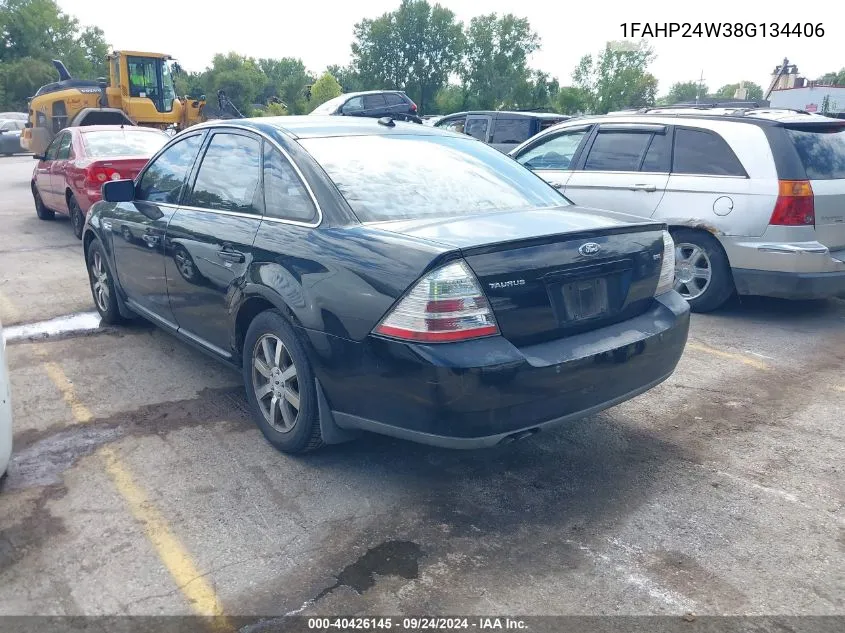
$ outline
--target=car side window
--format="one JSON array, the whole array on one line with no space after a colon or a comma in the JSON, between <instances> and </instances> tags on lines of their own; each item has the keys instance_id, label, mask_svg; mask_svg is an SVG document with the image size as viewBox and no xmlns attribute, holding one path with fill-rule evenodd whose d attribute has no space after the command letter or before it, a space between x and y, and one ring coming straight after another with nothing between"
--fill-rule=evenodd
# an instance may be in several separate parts
<instances>
[{"instance_id":1,"label":"car side window","mask_svg":"<svg viewBox=\"0 0 845 633\"><path fill-rule=\"evenodd\" d=\"M586 160L583 170L592 171L638 171L641 163L648 148L652 135L648 133L629 131L610 131L600 130L593 143Z\"/></svg>"},{"instance_id":2,"label":"car side window","mask_svg":"<svg viewBox=\"0 0 845 633\"><path fill-rule=\"evenodd\" d=\"M486 142L489 123L487 118L478 118L474 119L468 119L465 125L465 133L479 140Z\"/></svg>"},{"instance_id":3,"label":"car side window","mask_svg":"<svg viewBox=\"0 0 845 633\"><path fill-rule=\"evenodd\" d=\"M62 136L56 136L45 151L45 160L50 161L55 160L59 145L62 139Z\"/></svg>"},{"instance_id":4,"label":"car side window","mask_svg":"<svg viewBox=\"0 0 845 633\"><path fill-rule=\"evenodd\" d=\"M265 141L264 146L264 164L263 168L265 216L275 218L304 222L310 222L316 219L317 215L316 209L304 185L288 160L273 146Z\"/></svg>"},{"instance_id":5,"label":"car side window","mask_svg":"<svg viewBox=\"0 0 845 633\"><path fill-rule=\"evenodd\" d=\"M372 95L368 95L364 96L364 109L369 110L381 108L385 107L386 105L385 97L380 94L376 94Z\"/></svg>"},{"instance_id":6,"label":"car side window","mask_svg":"<svg viewBox=\"0 0 845 633\"><path fill-rule=\"evenodd\" d=\"M668 173L670 165L670 161L671 155L669 137L667 133L653 135L641 167L640 171L645 172Z\"/></svg>"},{"instance_id":7,"label":"car side window","mask_svg":"<svg viewBox=\"0 0 845 633\"><path fill-rule=\"evenodd\" d=\"M531 135L531 125L532 121L527 117L520 117L522 118L498 119L494 128L491 143L514 143L518 144L528 139Z\"/></svg>"},{"instance_id":8,"label":"car side window","mask_svg":"<svg viewBox=\"0 0 845 633\"><path fill-rule=\"evenodd\" d=\"M218 132L213 135L202 159L192 191L186 204L195 207L251 214L261 214L263 209L263 200L260 183L260 167L261 145L258 139L244 135L224 132Z\"/></svg>"},{"instance_id":9,"label":"car side window","mask_svg":"<svg viewBox=\"0 0 845 633\"><path fill-rule=\"evenodd\" d=\"M179 141L170 146L151 163L142 176L136 191L136 199L154 202L175 204L179 202L187 178L201 145L203 134L196 134Z\"/></svg>"},{"instance_id":10,"label":"car side window","mask_svg":"<svg viewBox=\"0 0 845 633\"><path fill-rule=\"evenodd\" d=\"M401 96L393 93L389 93L384 96L387 102L387 105L391 106L395 106L404 105L405 103Z\"/></svg>"},{"instance_id":11,"label":"car side window","mask_svg":"<svg viewBox=\"0 0 845 633\"><path fill-rule=\"evenodd\" d=\"M684 128L677 128L675 132L674 153L672 172L681 174L746 176L747 174L738 159L725 140L716 133L704 130L696 130Z\"/></svg>"},{"instance_id":12,"label":"car side window","mask_svg":"<svg viewBox=\"0 0 845 633\"><path fill-rule=\"evenodd\" d=\"M72 138L70 133L65 133L62 137L60 141L56 156L56 160L67 160L70 156L71 150L71 146Z\"/></svg>"},{"instance_id":13,"label":"car side window","mask_svg":"<svg viewBox=\"0 0 845 633\"><path fill-rule=\"evenodd\" d=\"M566 170L572 168L571 162L583 139L589 133L589 128L583 128L578 130L566 131L553 136L528 150L517 157L517 161L530 169L537 170Z\"/></svg>"},{"instance_id":14,"label":"car side window","mask_svg":"<svg viewBox=\"0 0 845 633\"><path fill-rule=\"evenodd\" d=\"M459 118L453 119L442 122L438 122L435 127L459 133L465 133L465 129L466 117L461 117Z\"/></svg>"},{"instance_id":15,"label":"car side window","mask_svg":"<svg viewBox=\"0 0 845 633\"><path fill-rule=\"evenodd\" d=\"M342 108L343 113L353 112L357 112L364 109L363 98L359 96L360 97L355 97L346 102Z\"/></svg>"}]
</instances>

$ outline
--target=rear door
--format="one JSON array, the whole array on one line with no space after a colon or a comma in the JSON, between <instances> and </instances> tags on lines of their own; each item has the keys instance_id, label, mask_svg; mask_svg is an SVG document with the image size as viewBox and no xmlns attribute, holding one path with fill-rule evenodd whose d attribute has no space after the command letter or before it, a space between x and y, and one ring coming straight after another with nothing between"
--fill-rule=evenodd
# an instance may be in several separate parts
<instances>
[{"instance_id":1,"label":"rear door","mask_svg":"<svg viewBox=\"0 0 845 633\"><path fill-rule=\"evenodd\" d=\"M786 132L796 150L805 170L814 194L815 224L816 239L834 252L839 251L839 255L845 255L845 125L838 123L819 127L802 126L793 128L787 127Z\"/></svg>"},{"instance_id":2,"label":"rear door","mask_svg":"<svg viewBox=\"0 0 845 633\"><path fill-rule=\"evenodd\" d=\"M592 130L593 125L583 125L569 128L540 137L520 150L514 157L519 162L536 173L554 187L560 190L564 189L581 152Z\"/></svg>"},{"instance_id":3,"label":"rear door","mask_svg":"<svg viewBox=\"0 0 845 633\"><path fill-rule=\"evenodd\" d=\"M490 141L490 132L492 125L493 118L489 115L468 115L465 123L464 132L473 137L486 143Z\"/></svg>"},{"instance_id":4,"label":"rear door","mask_svg":"<svg viewBox=\"0 0 845 633\"><path fill-rule=\"evenodd\" d=\"M566 184L565 195L578 205L620 212L645 217L651 217L663 196L669 177L670 140L671 132L670 126L651 124L603 124L592 136L585 151L578 159L575 169Z\"/></svg>"},{"instance_id":5,"label":"rear door","mask_svg":"<svg viewBox=\"0 0 845 633\"><path fill-rule=\"evenodd\" d=\"M259 137L246 131L223 129L209 135L189 193L168 224L165 245L165 271L172 312L181 332L223 356L231 356L230 325L229 317L232 298L253 258L252 251L253 242L261 220L264 205L261 184L261 141Z\"/></svg>"},{"instance_id":6,"label":"rear door","mask_svg":"<svg viewBox=\"0 0 845 633\"><path fill-rule=\"evenodd\" d=\"M364 116L376 118L389 115L389 111L387 106L387 102L383 94L369 94L364 96Z\"/></svg>"},{"instance_id":7,"label":"rear door","mask_svg":"<svg viewBox=\"0 0 845 633\"><path fill-rule=\"evenodd\" d=\"M405 101L402 96L396 93L386 93L384 97L386 101L386 111L388 115L395 116L411 114L410 104Z\"/></svg>"},{"instance_id":8,"label":"rear door","mask_svg":"<svg viewBox=\"0 0 845 633\"><path fill-rule=\"evenodd\" d=\"M514 116L508 117L499 115L496 120L491 139L491 145L495 148L505 153L510 151L533 135L534 120L530 117L524 116Z\"/></svg>"}]
</instances>

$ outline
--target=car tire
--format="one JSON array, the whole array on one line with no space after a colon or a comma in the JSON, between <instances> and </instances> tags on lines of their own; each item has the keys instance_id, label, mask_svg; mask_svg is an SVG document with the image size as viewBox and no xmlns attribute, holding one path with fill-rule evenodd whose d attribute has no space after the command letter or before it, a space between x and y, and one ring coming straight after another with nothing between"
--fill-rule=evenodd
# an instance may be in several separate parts
<instances>
[{"instance_id":1,"label":"car tire","mask_svg":"<svg viewBox=\"0 0 845 633\"><path fill-rule=\"evenodd\" d=\"M68 206L69 214L74 235L79 239L82 238L85 222L85 217L74 196L71 194L68 199Z\"/></svg>"},{"instance_id":2,"label":"car tire","mask_svg":"<svg viewBox=\"0 0 845 633\"><path fill-rule=\"evenodd\" d=\"M677 229L671 231L675 246L675 282L674 287L688 302L692 311L700 313L712 311L721 307L736 291L729 262L720 244L712 235L699 231L687 229Z\"/></svg>"},{"instance_id":3,"label":"car tire","mask_svg":"<svg viewBox=\"0 0 845 633\"><path fill-rule=\"evenodd\" d=\"M111 272L108 266L106 255L100 240L96 239L89 245L86 260L89 276L89 281L95 305L103 323L111 325L123 322L118 305L116 291Z\"/></svg>"},{"instance_id":4,"label":"car tire","mask_svg":"<svg viewBox=\"0 0 845 633\"><path fill-rule=\"evenodd\" d=\"M318 415L316 382L304 346L294 330L277 310L269 310L261 313L252 321L246 334L243 347L243 377L249 403L255 421L267 440L279 451L292 454L303 453L319 448L323 443Z\"/></svg>"},{"instance_id":5,"label":"car tire","mask_svg":"<svg viewBox=\"0 0 845 633\"><path fill-rule=\"evenodd\" d=\"M41 197L34 183L32 186L32 190L36 212L38 218L42 220L53 220L55 217L55 212L49 209L45 206Z\"/></svg>"}]
</instances>

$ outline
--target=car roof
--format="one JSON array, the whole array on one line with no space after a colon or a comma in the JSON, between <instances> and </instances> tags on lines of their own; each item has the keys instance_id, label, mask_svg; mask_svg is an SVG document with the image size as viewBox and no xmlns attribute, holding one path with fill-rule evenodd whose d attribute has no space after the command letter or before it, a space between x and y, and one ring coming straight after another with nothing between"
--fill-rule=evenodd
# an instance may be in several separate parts
<instances>
[{"instance_id":1,"label":"car roof","mask_svg":"<svg viewBox=\"0 0 845 633\"><path fill-rule=\"evenodd\" d=\"M164 131L158 129L144 126L133 126L129 125L125 126L121 125L92 125L88 126L83 126L66 128L72 131L75 130L79 133L85 133L95 131L139 131L159 133L164 134Z\"/></svg>"},{"instance_id":2,"label":"car roof","mask_svg":"<svg viewBox=\"0 0 845 633\"><path fill-rule=\"evenodd\" d=\"M528 117L544 119L572 118L567 115L556 113L545 112L527 111L495 110L477 110L475 111L464 111L442 116L443 119L470 115L504 115L522 117Z\"/></svg>"},{"instance_id":3,"label":"car roof","mask_svg":"<svg viewBox=\"0 0 845 633\"><path fill-rule=\"evenodd\" d=\"M393 121L393 126L379 123L379 119L366 117L341 117L329 115L299 115L295 116L261 117L245 119L224 120L200 124L187 129L200 129L206 127L240 127L250 128L267 133L275 129L293 139L327 137L377 135L452 136L463 138L472 138L463 135L416 123Z\"/></svg>"},{"instance_id":4,"label":"car roof","mask_svg":"<svg viewBox=\"0 0 845 633\"><path fill-rule=\"evenodd\" d=\"M567 123L579 120L613 120L622 118L644 120L661 118L719 120L747 123L762 126L781 126L787 124L833 124L837 119L801 110L765 107L750 108L746 107L703 107L675 107L667 106L609 113L605 115L588 115L571 119Z\"/></svg>"},{"instance_id":5,"label":"car roof","mask_svg":"<svg viewBox=\"0 0 845 633\"><path fill-rule=\"evenodd\" d=\"M389 93L396 94L405 94L404 91L398 90L394 90L387 89L383 90L377 90L363 91L344 93L338 96L341 97L351 97L367 95L378 94L385 94Z\"/></svg>"}]
</instances>

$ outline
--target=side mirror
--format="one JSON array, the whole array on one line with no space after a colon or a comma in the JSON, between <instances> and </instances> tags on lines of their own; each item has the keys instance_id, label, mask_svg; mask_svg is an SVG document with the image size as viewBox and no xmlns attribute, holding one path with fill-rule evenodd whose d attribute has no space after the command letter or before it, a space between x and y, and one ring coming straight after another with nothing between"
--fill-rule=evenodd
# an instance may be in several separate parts
<instances>
[{"instance_id":1,"label":"side mirror","mask_svg":"<svg viewBox=\"0 0 845 633\"><path fill-rule=\"evenodd\" d=\"M107 202L112 202L116 203L123 202L131 202L135 196L135 185L134 180L126 179L110 181L103 184L101 189L102 199Z\"/></svg>"}]
</instances>

